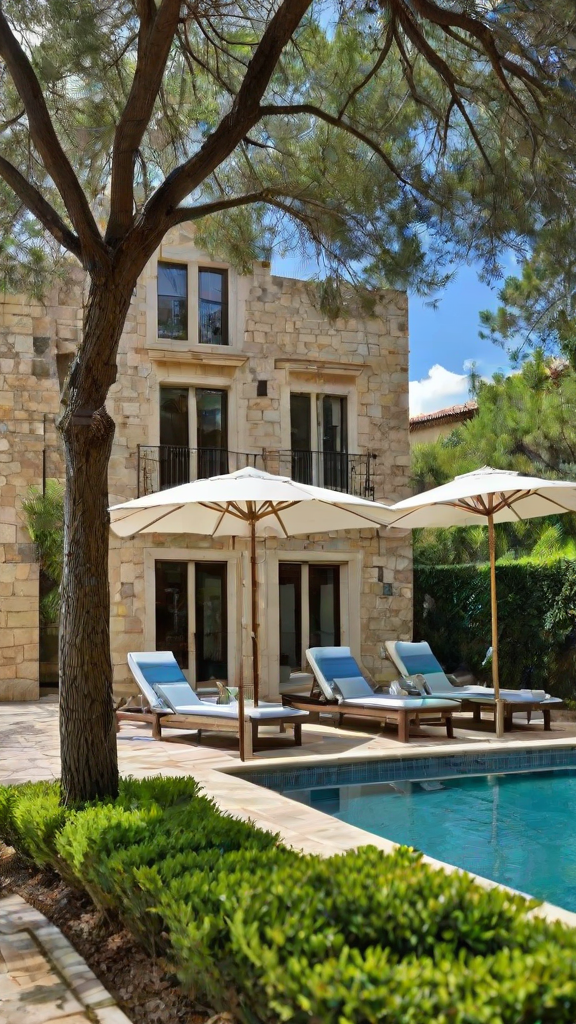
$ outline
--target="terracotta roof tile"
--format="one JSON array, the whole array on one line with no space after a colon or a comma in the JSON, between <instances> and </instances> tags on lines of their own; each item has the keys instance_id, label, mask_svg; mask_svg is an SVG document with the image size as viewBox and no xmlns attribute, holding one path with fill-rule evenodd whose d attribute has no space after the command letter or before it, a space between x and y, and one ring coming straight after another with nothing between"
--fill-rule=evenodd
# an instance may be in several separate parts
<instances>
[{"instance_id":1,"label":"terracotta roof tile","mask_svg":"<svg viewBox=\"0 0 576 1024\"><path fill-rule=\"evenodd\" d=\"M425 413L410 417L410 431L417 430L433 424L440 425L444 423L459 422L471 419L475 416L478 409L477 401L469 401L463 404L455 405L438 410L429 413Z\"/></svg>"}]
</instances>

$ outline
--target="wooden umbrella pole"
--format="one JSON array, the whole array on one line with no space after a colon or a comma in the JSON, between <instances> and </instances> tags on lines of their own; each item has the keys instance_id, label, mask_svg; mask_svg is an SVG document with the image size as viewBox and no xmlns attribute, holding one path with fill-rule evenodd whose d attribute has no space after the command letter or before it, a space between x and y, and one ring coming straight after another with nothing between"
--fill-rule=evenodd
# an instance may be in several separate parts
<instances>
[{"instance_id":1,"label":"wooden umbrella pole","mask_svg":"<svg viewBox=\"0 0 576 1024\"><path fill-rule=\"evenodd\" d=\"M238 706L239 728L239 748L241 761L246 761L245 736L245 714L244 691L244 682L243 661L244 659L241 644L240 657L240 675L238 693Z\"/></svg>"},{"instance_id":2,"label":"wooden umbrella pole","mask_svg":"<svg viewBox=\"0 0 576 1024\"><path fill-rule=\"evenodd\" d=\"M246 760L245 737L245 713L244 690L244 632L243 628L244 622L244 600L241 596L241 620L240 643L240 659L238 684L238 706L239 728L239 749L241 762ZM243 595L242 580L242 562L241 558L238 562L237 572L239 589L238 594Z\"/></svg>"},{"instance_id":3,"label":"wooden umbrella pole","mask_svg":"<svg viewBox=\"0 0 576 1024\"><path fill-rule=\"evenodd\" d=\"M251 604L253 668L254 706L258 706L259 694L259 633L258 610L258 588L257 573L256 550L256 518L254 513L251 517Z\"/></svg>"},{"instance_id":4,"label":"wooden umbrella pole","mask_svg":"<svg viewBox=\"0 0 576 1024\"><path fill-rule=\"evenodd\" d=\"M498 654L498 620L496 574L496 556L495 533L493 514L491 512L488 516L490 570L491 600L492 644L492 673L494 693L496 705L496 736L502 737L504 730L504 705L500 698Z\"/></svg>"}]
</instances>

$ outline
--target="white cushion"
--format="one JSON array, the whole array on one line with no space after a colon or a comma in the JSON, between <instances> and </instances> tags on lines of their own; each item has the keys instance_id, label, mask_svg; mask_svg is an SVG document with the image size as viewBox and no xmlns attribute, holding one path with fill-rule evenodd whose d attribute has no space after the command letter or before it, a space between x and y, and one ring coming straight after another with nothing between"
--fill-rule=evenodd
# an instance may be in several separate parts
<instances>
[{"instance_id":1,"label":"white cushion","mask_svg":"<svg viewBox=\"0 0 576 1024\"><path fill-rule=\"evenodd\" d=\"M354 676L356 677L334 678L333 683L335 688L344 699L360 698L365 696L369 698L374 696L374 692L366 680L361 676Z\"/></svg>"}]
</instances>

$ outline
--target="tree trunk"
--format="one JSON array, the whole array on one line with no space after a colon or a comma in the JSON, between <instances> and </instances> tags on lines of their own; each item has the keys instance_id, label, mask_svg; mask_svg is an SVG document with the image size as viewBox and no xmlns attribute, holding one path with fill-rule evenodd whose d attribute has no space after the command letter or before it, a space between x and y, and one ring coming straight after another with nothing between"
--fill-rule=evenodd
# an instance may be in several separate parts
<instances>
[{"instance_id":1,"label":"tree trunk","mask_svg":"<svg viewBox=\"0 0 576 1024\"><path fill-rule=\"evenodd\" d=\"M61 790L63 803L76 804L99 797L116 796L118 789L117 754L113 704L109 625L110 607L108 568L109 522L107 474L114 433L114 422L105 409L106 395L116 376L116 351L129 306L132 284L120 286L106 275L107 279L91 284L85 315L81 351L73 366L63 401L65 405L60 424L65 450L66 472L64 563L61 597L60 650L60 704Z\"/></svg>"}]
</instances>

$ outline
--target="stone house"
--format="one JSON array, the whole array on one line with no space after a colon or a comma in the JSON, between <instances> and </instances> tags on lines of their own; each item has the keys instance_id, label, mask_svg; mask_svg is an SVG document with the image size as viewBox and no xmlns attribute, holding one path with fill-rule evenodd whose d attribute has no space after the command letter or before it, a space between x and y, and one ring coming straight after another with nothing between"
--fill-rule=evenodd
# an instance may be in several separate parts
<instances>
[{"instance_id":1,"label":"stone house","mask_svg":"<svg viewBox=\"0 0 576 1024\"><path fill-rule=\"evenodd\" d=\"M390 289L379 295L372 316L349 307L335 322L323 316L313 284L271 275L268 263L255 263L251 276L243 276L197 250L190 229L178 228L168 236L138 282L120 346L117 379L107 404L117 426L108 479L111 505L162 487L252 464L304 481L394 502L407 495L409 467L407 297ZM29 486L63 473L56 426L60 389L80 336L84 290L81 272L72 268L67 279L54 285L42 303L4 293L0 305L0 699L35 699L39 691L39 573L34 551L19 506ZM262 697L277 695L280 681L305 668L305 647L321 644L349 644L375 680L387 678L382 645L387 638L410 637L412 624L411 535L385 529L268 541L259 548ZM194 686L209 686L213 677L236 682L241 658L245 658L245 679L250 678L247 545L241 540L152 535L130 541L110 540L111 630L115 688L120 695L133 689L125 658L130 650L173 648Z\"/></svg>"}]
</instances>

